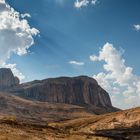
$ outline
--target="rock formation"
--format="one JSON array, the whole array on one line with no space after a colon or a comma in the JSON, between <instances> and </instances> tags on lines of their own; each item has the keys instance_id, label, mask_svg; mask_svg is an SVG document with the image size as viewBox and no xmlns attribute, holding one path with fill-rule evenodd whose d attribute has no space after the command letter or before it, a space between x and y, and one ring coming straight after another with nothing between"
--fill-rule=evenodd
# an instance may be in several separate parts
<instances>
[{"instance_id":1,"label":"rock formation","mask_svg":"<svg viewBox=\"0 0 140 140\"><path fill-rule=\"evenodd\" d=\"M15 86L19 85L19 80L16 76L15 78L11 70L12 69L6 68L0 68L0 89L2 90L14 87Z\"/></svg>"},{"instance_id":2,"label":"rock formation","mask_svg":"<svg viewBox=\"0 0 140 140\"><path fill-rule=\"evenodd\" d=\"M107 92L99 86L95 79L85 76L78 76L80 77L75 77L73 78L67 77L53 78L40 81L35 81L27 83L22 84L17 90L16 88L14 92L18 93L19 96L30 99L46 102L57 103L62 103L80 105L92 105L100 107L111 107L112 105L110 99L110 98Z\"/></svg>"},{"instance_id":3,"label":"rock formation","mask_svg":"<svg viewBox=\"0 0 140 140\"><path fill-rule=\"evenodd\" d=\"M4 90L8 92L12 92L14 94L26 99L34 100L43 102L58 103L70 104L75 105L84 106L88 106L88 109L91 110L97 107L101 108L112 109L109 111L114 111L114 109L112 106L111 101L109 95L105 90L100 87L95 79L85 76L71 77L67 77L51 78L43 80L36 80L31 82L20 84L19 83L19 79L13 75L12 71L11 70L6 68L2 68L1 70L0 68L0 90Z\"/></svg>"}]
</instances>

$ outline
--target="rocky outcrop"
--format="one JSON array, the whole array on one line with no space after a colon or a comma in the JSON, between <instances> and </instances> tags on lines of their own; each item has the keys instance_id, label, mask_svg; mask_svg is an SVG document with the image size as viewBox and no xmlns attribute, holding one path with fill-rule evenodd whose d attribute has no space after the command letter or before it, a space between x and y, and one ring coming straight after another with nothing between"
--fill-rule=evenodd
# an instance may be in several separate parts
<instances>
[{"instance_id":1,"label":"rocky outcrop","mask_svg":"<svg viewBox=\"0 0 140 140\"><path fill-rule=\"evenodd\" d=\"M0 90L4 90L9 92L9 91L21 97L33 100L42 101L42 102L59 103L70 104L84 106L88 106L92 111L92 108L99 107L108 108L112 108L111 100L110 99L109 95L105 90L100 87L95 79L86 76L72 77L67 77L51 78L43 80L36 80L31 82L20 84L19 83L19 79L13 75L12 71L11 70L6 68L2 68L1 70L0 68Z\"/></svg>"},{"instance_id":2,"label":"rocky outcrop","mask_svg":"<svg viewBox=\"0 0 140 140\"><path fill-rule=\"evenodd\" d=\"M6 68L0 68L0 90L2 90L14 87L15 86L19 85L19 80L16 76L15 78L11 70L12 69Z\"/></svg>"},{"instance_id":3,"label":"rocky outcrop","mask_svg":"<svg viewBox=\"0 0 140 140\"><path fill-rule=\"evenodd\" d=\"M92 78L85 76L78 76L80 77L75 77L73 78L67 77L53 78L40 81L35 81L23 84L17 89L14 90L14 92L18 93L19 96L30 99L46 102L58 103L62 103L80 105L92 105L100 107L112 107L111 101L109 96L107 92L99 86L96 80Z\"/></svg>"}]
</instances>

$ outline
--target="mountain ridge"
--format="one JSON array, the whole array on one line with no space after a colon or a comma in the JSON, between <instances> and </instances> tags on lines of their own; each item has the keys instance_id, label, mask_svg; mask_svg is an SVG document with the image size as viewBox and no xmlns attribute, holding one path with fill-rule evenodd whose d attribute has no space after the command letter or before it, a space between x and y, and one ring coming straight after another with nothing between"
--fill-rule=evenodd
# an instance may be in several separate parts
<instances>
[{"instance_id":1,"label":"mountain ridge","mask_svg":"<svg viewBox=\"0 0 140 140\"><path fill-rule=\"evenodd\" d=\"M41 80L36 80L29 82L20 84L19 82L14 84L12 80L15 78L10 69L5 69L5 70L7 74L9 70L9 73L10 77L8 81L9 83L11 82L10 87L9 85L3 89L5 90L3 91L10 92L8 93L30 100L34 100L42 102L59 103L76 105L85 107L94 112L93 108L97 107L105 111L102 112L108 111L106 112L118 111L118 109L112 106L111 100L108 93L99 85L98 84L96 80L92 78L87 76L67 77L50 78ZM0 80L4 82L5 85L6 83L7 75L3 74L0 78ZM4 71L4 68L1 70Z\"/></svg>"},{"instance_id":2,"label":"mountain ridge","mask_svg":"<svg viewBox=\"0 0 140 140\"><path fill-rule=\"evenodd\" d=\"M92 78L90 78L86 76L80 76L76 77L66 77L50 78L42 80L37 80L26 83L23 83L15 88L14 88L12 92L16 92L18 96L28 99L31 99L46 102L44 101L51 102L62 103L78 105L92 105L100 107L112 107L112 104L109 95L104 89L100 87L96 81Z\"/></svg>"}]
</instances>

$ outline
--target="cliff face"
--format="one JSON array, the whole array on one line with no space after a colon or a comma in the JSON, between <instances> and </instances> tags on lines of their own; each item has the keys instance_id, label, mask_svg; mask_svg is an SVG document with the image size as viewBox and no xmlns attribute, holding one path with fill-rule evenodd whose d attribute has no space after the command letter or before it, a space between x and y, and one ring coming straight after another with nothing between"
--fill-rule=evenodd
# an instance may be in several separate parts
<instances>
[{"instance_id":1,"label":"cliff face","mask_svg":"<svg viewBox=\"0 0 140 140\"><path fill-rule=\"evenodd\" d=\"M11 70L7 68L1 68L0 71L0 89L4 89L11 88L11 87L19 85L19 80L16 76L15 78Z\"/></svg>"},{"instance_id":2,"label":"cliff face","mask_svg":"<svg viewBox=\"0 0 140 140\"><path fill-rule=\"evenodd\" d=\"M53 78L42 80L37 80L35 81L22 84L19 84L19 79L13 75L12 71L11 70L6 68L2 68L1 70L0 68L0 90L3 90L10 91L19 96L25 98L33 100L41 101L45 102L58 103L72 104L76 105L85 106L87 105L99 107L112 107L112 106L109 95L108 94L105 90L100 87L95 79L86 76L72 77L74 78L68 77Z\"/></svg>"},{"instance_id":3,"label":"cliff face","mask_svg":"<svg viewBox=\"0 0 140 140\"><path fill-rule=\"evenodd\" d=\"M110 107L112 106L109 95L108 94L105 90L100 87L96 81L92 78L91 78L84 76L81 76L72 78L66 77L64 77L48 79L40 81L35 81L23 84L17 89L16 90L19 96L26 98L33 99L45 102L45 101L55 103L53 102L59 103L63 103L81 105L92 105L102 107Z\"/></svg>"}]
</instances>

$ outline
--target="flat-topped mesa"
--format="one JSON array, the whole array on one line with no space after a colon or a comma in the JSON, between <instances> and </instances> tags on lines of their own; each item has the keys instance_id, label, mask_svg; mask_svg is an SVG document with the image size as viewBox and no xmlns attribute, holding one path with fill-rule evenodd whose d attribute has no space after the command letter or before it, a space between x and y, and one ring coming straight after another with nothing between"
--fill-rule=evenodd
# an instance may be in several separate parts
<instances>
[{"instance_id":1,"label":"flat-topped mesa","mask_svg":"<svg viewBox=\"0 0 140 140\"><path fill-rule=\"evenodd\" d=\"M59 103L71 104L84 106L87 105L95 106L100 107L112 107L111 101L108 93L103 89L99 86L96 80L90 77L85 76L71 77L66 77L52 78L41 80L36 80L31 82L25 83L19 85L19 79L13 75L12 71L10 69L6 68L1 68L0 71L0 90L4 90L12 92L17 95L21 97L26 98L31 100L35 100L44 102Z\"/></svg>"},{"instance_id":2,"label":"flat-topped mesa","mask_svg":"<svg viewBox=\"0 0 140 140\"><path fill-rule=\"evenodd\" d=\"M15 86L19 85L19 80L16 76L15 78L11 70L12 69L6 68L0 68L0 90L4 90Z\"/></svg>"},{"instance_id":3,"label":"flat-topped mesa","mask_svg":"<svg viewBox=\"0 0 140 140\"><path fill-rule=\"evenodd\" d=\"M77 77L72 77L74 78L69 77L51 78L39 81L40 80L36 81L25 83L19 86L21 87L15 90L16 93L20 93L18 95L25 98L41 101L45 102L60 103L72 104L81 105L92 105L100 107L112 107L111 101L109 95L105 90L100 87L95 79L85 76L81 76Z\"/></svg>"}]
</instances>

